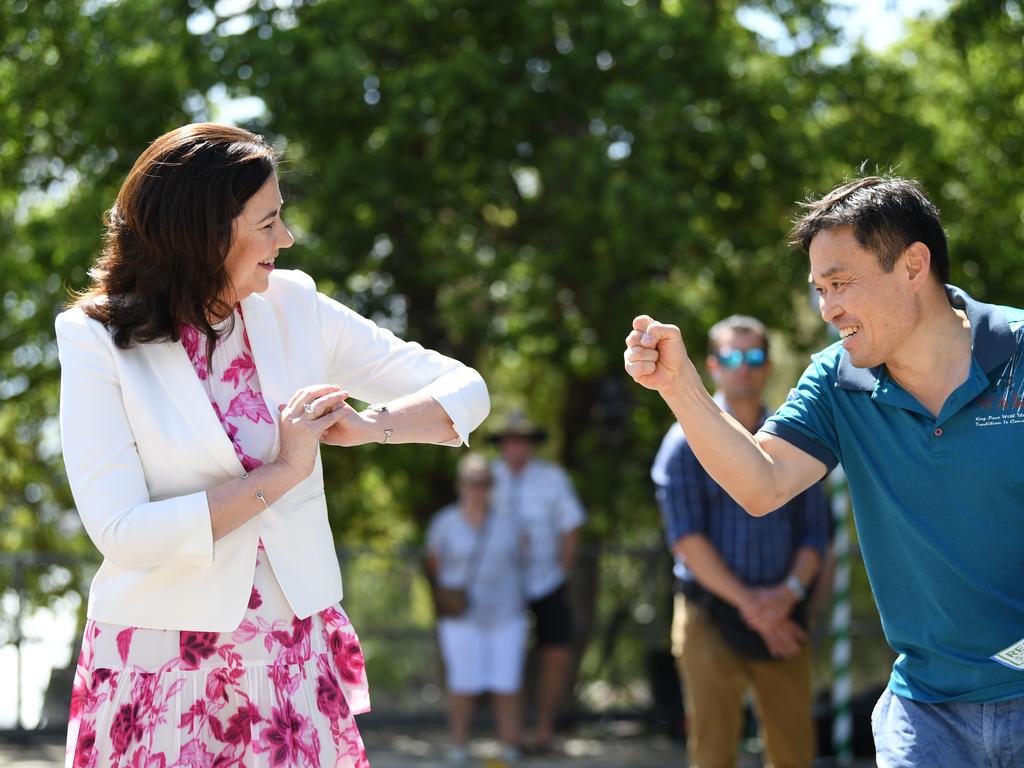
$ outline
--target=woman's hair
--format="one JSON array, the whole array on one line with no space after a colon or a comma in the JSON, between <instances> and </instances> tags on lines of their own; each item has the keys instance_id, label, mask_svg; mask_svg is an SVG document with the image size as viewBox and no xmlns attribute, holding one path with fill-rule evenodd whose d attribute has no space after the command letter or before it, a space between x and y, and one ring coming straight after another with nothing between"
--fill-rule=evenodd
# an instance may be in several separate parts
<instances>
[{"instance_id":1,"label":"woman's hair","mask_svg":"<svg viewBox=\"0 0 1024 768\"><path fill-rule=\"evenodd\" d=\"M136 343L180 339L181 324L191 324L205 333L210 352L217 337L209 319L229 315L232 308L223 300L230 281L224 264L232 241L232 224L249 200L275 173L277 160L274 150L259 136L240 128L209 123L189 124L158 137L137 159L105 218L106 229L103 251L89 273L93 284L73 302L110 331L116 346L127 349Z\"/></svg>"},{"instance_id":2,"label":"woman's hair","mask_svg":"<svg viewBox=\"0 0 1024 768\"><path fill-rule=\"evenodd\" d=\"M492 479L489 462L483 454L475 452L468 452L461 457L457 464L457 481L460 485L464 480L485 480L489 483Z\"/></svg>"}]
</instances>

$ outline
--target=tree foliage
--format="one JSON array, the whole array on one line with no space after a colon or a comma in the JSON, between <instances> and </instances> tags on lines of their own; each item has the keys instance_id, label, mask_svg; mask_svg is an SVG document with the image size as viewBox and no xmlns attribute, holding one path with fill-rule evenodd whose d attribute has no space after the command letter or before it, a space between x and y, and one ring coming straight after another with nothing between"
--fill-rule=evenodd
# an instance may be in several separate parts
<instances>
[{"instance_id":1,"label":"tree foliage","mask_svg":"<svg viewBox=\"0 0 1024 768\"><path fill-rule=\"evenodd\" d=\"M826 2L753 3L780 18L799 45L785 55L736 22L736 3L710 0L532 0L518 4L474 0L411 0L401 3L291 2L205 3L169 0L16 2L0 5L0 225L6 281L0 329L0 550L91 551L76 523L60 462L55 424L59 375L51 323L69 288L82 288L101 239L101 217L134 158L161 131L217 114L222 96L259 96L268 109L249 124L282 146L287 218L300 242L281 261L313 274L323 289L399 332L479 367L490 384L496 411L520 405L554 429L549 453L570 467L593 520L587 531L594 541L652 539L658 528L646 474L668 415L656 396L629 385L621 370L622 339L641 310L680 324L699 358L707 326L734 310L760 315L795 351L805 352L820 341L819 326L806 323L805 261L784 244L796 200L828 189L864 162L922 179L946 215L957 280L983 297L1009 301L1020 295L1019 251L1024 235L1022 32L1019 3L959 3L947 19L920 22L903 44L882 55L859 49L842 64L826 64L822 52L835 40ZM339 544L414 541L432 512L451 497L453 450L392 446L324 452L332 515Z\"/></svg>"}]
</instances>

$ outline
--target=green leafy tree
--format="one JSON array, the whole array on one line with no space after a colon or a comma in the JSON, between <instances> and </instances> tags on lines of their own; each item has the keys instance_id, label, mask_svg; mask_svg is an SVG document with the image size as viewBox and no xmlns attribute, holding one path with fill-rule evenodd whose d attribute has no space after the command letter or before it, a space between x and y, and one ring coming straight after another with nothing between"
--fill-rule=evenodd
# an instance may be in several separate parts
<instances>
[{"instance_id":1,"label":"green leafy tree","mask_svg":"<svg viewBox=\"0 0 1024 768\"><path fill-rule=\"evenodd\" d=\"M67 299L67 286L84 287L87 269L99 246L103 215L135 156L169 124L187 121L186 101L202 91L208 56L202 42L185 31L185 4L142 1L115 5L15 1L0 5L0 235L6 245L0 252L5 278L0 334L0 551L58 552L73 556L71 572L31 569L26 572L29 593L37 603L81 586L80 556L94 552L81 532L61 467L57 423L59 374L52 326L54 316Z\"/></svg>"},{"instance_id":2,"label":"green leafy tree","mask_svg":"<svg viewBox=\"0 0 1024 768\"><path fill-rule=\"evenodd\" d=\"M985 298L1012 301L1021 291L1023 91L1021 3L959 2L946 20L919 23L907 41L883 56L859 49L844 64L825 64L822 52L836 40L825 1L777 0L746 4L778 17L787 31L786 54L737 23L738 3L725 0L538 0L504 4L475 0L411 0L402 3L254 2L224 18L204 0L14 2L0 5L0 252L6 279L0 322L0 551L93 552L76 521L60 462L56 424L59 375L51 324L70 288L81 289L100 243L103 215L133 160L154 136L188 121L217 116L223 97L258 96L267 110L248 124L282 146L286 215L300 241L281 261L312 273L321 288L398 332L477 366L489 382L496 411L523 406L554 431L547 453L570 468L592 518L586 531L592 542L656 542L659 527L646 473L669 414L656 396L629 384L621 369L622 341L636 312L646 311L682 325L694 357L703 355L706 327L734 310L757 314L776 330L793 360L822 341L802 284L806 261L784 246L795 199L826 191L863 163L921 178L942 208L952 243L955 279ZM338 544L387 548L417 540L431 514L452 497L454 450L392 446L324 451L330 507ZM387 609L406 594L381 560L349 581ZM31 586L37 601L75 586L75 575L62 580L36 578ZM635 588L605 584L600 591L616 600Z\"/></svg>"},{"instance_id":3,"label":"green leafy tree","mask_svg":"<svg viewBox=\"0 0 1024 768\"><path fill-rule=\"evenodd\" d=\"M292 29L268 31L260 16L223 58L249 68L270 113L266 125L287 139L287 182L301 243L290 257L355 306L414 338L481 365L491 384L497 409L525 405L559 435L553 451L577 476L597 537L653 528L654 518L644 477L664 416L633 417L636 402L646 402L621 374L621 343L638 308L649 308L701 332L721 313L741 307L783 324L803 268L780 244L789 211L814 160L806 150L805 114L813 94L791 85L813 49L787 59L765 52L732 15L733 6L688 3L534 2L527 5L447 1L378 6L320 3L297 8ZM331 474L361 475L386 461L390 490L378 497L410 511L420 528L449 492L451 455L408 449L335 453L327 459ZM370 523L351 519L349 510L366 511L366 487L357 483L338 490L340 514L354 530ZM819 14L790 13L820 25L821 5L812 4Z\"/></svg>"}]
</instances>

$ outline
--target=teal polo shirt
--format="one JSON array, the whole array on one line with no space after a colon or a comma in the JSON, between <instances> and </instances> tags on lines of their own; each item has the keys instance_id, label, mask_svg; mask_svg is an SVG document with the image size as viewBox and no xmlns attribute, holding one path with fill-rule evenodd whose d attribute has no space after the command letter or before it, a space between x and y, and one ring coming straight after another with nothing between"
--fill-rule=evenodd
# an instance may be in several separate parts
<instances>
[{"instance_id":1,"label":"teal polo shirt","mask_svg":"<svg viewBox=\"0 0 1024 768\"><path fill-rule=\"evenodd\" d=\"M988 702L1024 696L1024 673L990 658L1024 638L1024 310L976 302L956 286L945 287L952 306L966 311L973 339L971 371L935 417L888 375L885 368L855 369L839 342L816 354L783 406L761 427L832 467L841 462L848 479L858 536L887 641L898 654L888 686L894 693L921 702Z\"/></svg>"}]
</instances>

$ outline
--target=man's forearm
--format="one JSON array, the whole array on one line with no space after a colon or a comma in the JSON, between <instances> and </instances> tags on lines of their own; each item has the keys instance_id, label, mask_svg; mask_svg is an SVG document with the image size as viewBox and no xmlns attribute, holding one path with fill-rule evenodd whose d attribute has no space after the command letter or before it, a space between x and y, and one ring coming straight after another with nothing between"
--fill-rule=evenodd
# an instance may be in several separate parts
<instances>
[{"instance_id":1,"label":"man's forearm","mask_svg":"<svg viewBox=\"0 0 1024 768\"><path fill-rule=\"evenodd\" d=\"M750 600L750 590L731 570L705 535L701 534L690 534L679 539L673 549L675 555L683 559L687 568L702 587L716 596L737 607L744 605Z\"/></svg>"},{"instance_id":2,"label":"man's forearm","mask_svg":"<svg viewBox=\"0 0 1024 768\"><path fill-rule=\"evenodd\" d=\"M576 561L579 539L579 528L567 532L562 535L560 545L560 562L565 573L570 573L573 569Z\"/></svg>"},{"instance_id":3,"label":"man's forearm","mask_svg":"<svg viewBox=\"0 0 1024 768\"><path fill-rule=\"evenodd\" d=\"M661 394L682 427L688 444L699 461L709 475L752 515L760 516L777 509L792 496L783 490L776 478L774 461L749 432L734 418L722 410L700 383L692 383Z\"/></svg>"},{"instance_id":4,"label":"man's forearm","mask_svg":"<svg viewBox=\"0 0 1024 768\"><path fill-rule=\"evenodd\" d=\"M660 393L683 428L690 448L711 477L751 514L760 516L774 510L821 478L827 468L823 462L782 439L767 435L755 438L738 422L724 413L709 395L688 356L678 326L658 322L647 315L639 315L634 318L624 354L625 369L639 384Z\"/></svg>"},{"instance_id":5,"label":"man's forearm","mask_svg":"<svg viewBox=\"0 0 1024 768\"><path fill-rule=\"evenodd\" d=\"M821 562L821 558L819 554L815 549L808 547L803 547L797 551L788 574L794 576L798 579L805 590L809 588L817 575Z\"/></svg>"}]
</instances>

